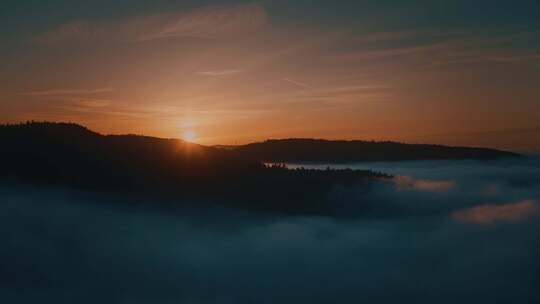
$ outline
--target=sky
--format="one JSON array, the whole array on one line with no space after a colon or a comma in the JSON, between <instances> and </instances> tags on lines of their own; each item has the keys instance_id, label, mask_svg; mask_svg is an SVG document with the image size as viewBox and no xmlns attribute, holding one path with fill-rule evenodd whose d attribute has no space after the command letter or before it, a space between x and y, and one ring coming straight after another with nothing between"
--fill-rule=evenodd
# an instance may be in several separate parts
<instances>
[{"instance_id":1,"label":"sky","mask_svg":"<svg viewBox=\"0 0 540 304\"><path fill-rule=\"evenodd\" d=\"M271 138L310 137L333 139L395 140L403 142L482 146L519 151L540 151L540 1L468 1L462 0L400 1L376 0L336 1L305 0L243 1L213 0L183 1L133 1L3 0L0 16L0 122L17 122L29 120L72 121L106 134L131 133L163 137L184 138L203 144L239 144Z\"/></svg>"}]
</instances>

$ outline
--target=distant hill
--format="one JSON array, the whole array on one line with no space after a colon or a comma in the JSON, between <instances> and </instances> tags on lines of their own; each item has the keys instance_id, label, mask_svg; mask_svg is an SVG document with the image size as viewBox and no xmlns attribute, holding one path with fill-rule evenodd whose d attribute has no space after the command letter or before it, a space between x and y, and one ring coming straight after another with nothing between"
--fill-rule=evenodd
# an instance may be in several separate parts
<instances>
[{"instance_id":1,"label":"distant hill","mask_svg":"<svg viewBox=\"0 0 540 304\"><path fill-rule=\"evenodd\" d=\"M238 146L232 146L228 148L241 158L258 160L268 162L348 162L381 161L428 160L459 159L493 159L519 156L515 153L485 148L454 147L437 145L417 144L408 144L393 142L353 141L335 141L316 139L280 139Z\"/></svg>"},{"instance_id":2,"label":"distant hill","mask_svg":"<svg viewBox=\"0 0 540 304\"><path fill-rule=\"evenodd\" d=\"M280 166L268 167L255 158L246 158L235 151L203 146L174 139L165 139L134 135L102 135L77 124L65 123L30 123L0 126L0 179L10 182L49 185L93 191L152 198L156 201L210 201L245 208L271 210L290 213L316 213L327 214L336 208L326 201L326 193L339 184L361 184L367 186L376 179L390 177L386 174L359 170L289 170Z\"/></svg>"},{"instance_id":3,"label":"distant hill","mask_svg":"<svg viewBox=\"0 0 540 304\"><path fill-rule=\"evenodd\" d=\"M135 176L152 176L152 181L159 182L160 178L166 179L174 177L180 180L189 177L192 181L202 172L212 169L218 171L224 166L233 167L238 172L243 170L261 167L258 162L241 160L231 154L224 153L220 150L174 139L165 139L134 135L101 135L77 124L57 123L30 123L17 125L8 125L0 127L1 155L3 174L10 173L16 176L22 176L50 181L82 182L86 178L100 177L95 182L109 185L120 184Z\"/></svg>"},{"instance_id":4,"label":"distant hill","mask_svg":"<svg viewBox=\"0 0 540 304\"><path fill-rule=\"evenodd\" d=\"M383 173L361 170L330 170L288 169L283 166L267 166L262 161L277 162L339 162L354 161L440 159L490 159L517 156L513 153L488 149L405 144L389 142L339 141L304 139L273 140L241 146L209 147L178 140L135 135L102 135L77 124L67 123L32 122L12 125L0 125L0 181L38 185L51 185L89 191L149 198L157 202L209 202L250 209L290 213L331 214L339 211L339 203L328 201L328 193L345 185L354 184L353 190L368 191L375 182L392 177ZM344 200L351 199L343 195Z\"/></svg>"}]
</instances>

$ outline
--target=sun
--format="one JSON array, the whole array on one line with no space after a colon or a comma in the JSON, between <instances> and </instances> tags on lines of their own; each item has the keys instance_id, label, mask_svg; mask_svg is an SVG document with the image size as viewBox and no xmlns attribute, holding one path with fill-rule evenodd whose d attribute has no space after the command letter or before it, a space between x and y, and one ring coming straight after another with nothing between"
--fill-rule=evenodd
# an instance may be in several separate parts
<instances>
[{"instance_id":1,"label":"sun","mask_svg":"<svg viewBox=\"0 0 540 304\"><path fill-rule=\"evenodd\" d=\"M197 137L195 133L191 130L185 130L183 134L182 139L189 142L193 142L196 141Z\"/></svg>"}]
</instances>

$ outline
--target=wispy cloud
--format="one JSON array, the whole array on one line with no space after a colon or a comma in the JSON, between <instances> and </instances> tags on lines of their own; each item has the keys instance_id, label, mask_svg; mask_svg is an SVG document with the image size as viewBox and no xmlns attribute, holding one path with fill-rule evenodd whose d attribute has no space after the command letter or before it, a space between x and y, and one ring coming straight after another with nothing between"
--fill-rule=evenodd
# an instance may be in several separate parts
<instances>
[{"instance_id":1,"label":"wispy cloud","mask_svg":"<svg viewBox=\"0 0 540 304\"><path fill-rule=\"evenodd\" d=\"M77 20L60 26L39 36L36 41L45 44L75 40L82 41L107 40L126 41L147 41L165 38L196 37L201 38L214 38L251 33L260 29L266 24L267 16L263 7L256 4L228 7L205 7L186 12L182 11L163 14L125 18L117 21L101 22L96 22Z\"/></svg>"},{"instance_id":2,"label":"wispy cloud","mask_svg":"<svg viewBox=\"0 0 540 304\"><path fill-rule=\"evenodd\" d=\"M91 95L96 94L113 92L115 89L107 87L108 88L86 89L53 89L36 91L32 91L19 93L19 95L30 96L54 96L77 95Z\"/></svg>"},{"instance_id":3,"label":"wispy cloud","mask_svg":"<svg viewBox=\"0 0 540 304\"><path fill-rule=\"evenodd\" d=\"M527 200L519 202L501 205L484 205L457 211L452 213L451 217L456 220L463 222L466 222L478 224L492 224L498 222L516 222L521 221L539 213L540 209L537 202L533 200Z\"/></svg>"},{"instance_id":4,"label":"wispy cloud","mask_svg":"<svg viewBox=\"0 0 540 304\"><path fill-rule=\"evenodd\" d=\"M346 51L340 51L324 56L325 59L343 64L378 62L400 64L399 60L414 60L422 66L429 67L441 67L450 65L480 63L485 62L512 63L534 61L540 60L540 54L537 49L528 49L510 46L517 36L524 37L523 33L518 33L513 36L503 35L492 35L474 32L470 33L454 32L441 33L423 32L398 32L391 32L372 33L356 38L348 37L349 46Z\"/></svg>"},{"instance_id":5,"label":"wispy cloud","mask_svg":"<svg viewBox=\"0 0 540 304\"><path fill-rule=\"evenodd\" d=\"M218 70L206 71L196 72L197 75L204 76L209 76L214 77L225 76L234 75L242 72L240 71L242 70L233 69L230 69L226 70Z\"/></svg>"},{"instance_id":6,"label":"wispy cloud","mask_svg":"<svg viewBox=\"0 0 540 304\"><path fill-rule=\"evenodd\" d=\"M76 101L76 104L83 107L95 108L99 108L106 107L112 102L110 100L100 99L95 99L93 100L82 100Z\"/></svg>"},{"instance_id":7,"label":"wispy cloud","mask_svg":"<svg viewBox=\"0 0 540 304\"><path fill-rule=\"evenodd\" d=\"M311 87L307 84L302 82L297 81L287 78L283 78L282 80L284 81L300 87Z\"/></svg>"},{"instance_id":8,"label":"wispy cloud","mask_svg":"<svg viewBox=\"0 0 540 304\"><path fill-rule=\"evenodd\" d=\"M488 60L496 62L505 63L516 62L523 61L540 60L540 53L536 53L532 54L517 54L502 56L495 56L488 59Z\"/></svg>"},{"instance_id":9,"label":"wispy cloud","mask_svg":"<svg viewBox=\"0 0 540 304\"><path fill-rule=\"evenodd\" d=\"M436 42L432 43L410 46L401 46L381 48L362 48L358 50L332 55L330 58L341 61L353 61L374 60L393 57L411 56L421 54L431 53L437 51L441 51L448 50L451 46L451 42Z\"/></svg>"},{"instance_id":10,"label":"wispy cloud","mask_svg":"<svg viewBox=\"0 0 540 304\"><path fill-rule=\"evenodd\" d=\"M295 85L306 89L291 93L285 93L282 97L296 104L304 102L309 102L312 109L315 109L314 104L315 101L319 103L323 108L349 106L365 102L379 101L388 100L392 95L390 87L383 85L378 85L346 83L340 84L339 83L326 85L314 86L309 85L305 86L299 84L295 84Z\"/></svg>"},{"instance_id":11,"label":"wispy cloud","mask_svg":"<svg viewBox=\"0 0 540 304\"><path fill-rule=\"evenodd\" d=\"M342 85L325 88L317 91L322 92L336 94L346 94L360 92L374 92L385 91L391 88L385 85L357 84L350 84L348 85Z\"/></svg>"},{"instance_id":12,"label":"wispy cloud","mask_svg":"<svg viewBox=\"0 0 540 304\"><path fill-rule=\"evenodd\" d=\"M150 27L148 34L140 36L140 40L150 40L169 37L201 37L205 38L218 37L222 35L241 34L253 32L261 28L266 22L267 17L264 9L261 5L250 4L227 8L205 8L186 13L174 13L169 16L160 16L167 20L154 28Z\"/></svg>"},{"instance_id":13,"label":"wispy cloud","mask_svg":"<svg viewBox=\"0 0 540 304\"><path fill-rule=\"evenodd\" d=\"M448 34L443 34L439 32L435 33L426 31L387 31L383 32L376 32L368 33L364 35L360 35L358 40L361 42L384 42L397 41L428 36L445 36Z\"/></svg>"}]
</instances>

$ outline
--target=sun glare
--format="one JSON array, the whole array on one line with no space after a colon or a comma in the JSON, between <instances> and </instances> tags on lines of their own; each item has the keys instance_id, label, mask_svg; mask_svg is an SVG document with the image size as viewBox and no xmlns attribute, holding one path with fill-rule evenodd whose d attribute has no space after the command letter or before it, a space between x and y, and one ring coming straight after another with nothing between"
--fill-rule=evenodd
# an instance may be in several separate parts
<instances>
[{"instance_id":1,"label":"sun glare","mask_svg":"<svg viewBox=\"0 0 540 304\"><path fill-rule=\"evenodd\" d=\"M191 130L186 130L183 134L182 139L189 142L194 142L196 139L196 134Z\"/></svg>"}]
</instances>

